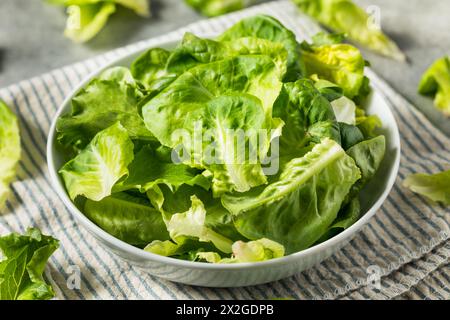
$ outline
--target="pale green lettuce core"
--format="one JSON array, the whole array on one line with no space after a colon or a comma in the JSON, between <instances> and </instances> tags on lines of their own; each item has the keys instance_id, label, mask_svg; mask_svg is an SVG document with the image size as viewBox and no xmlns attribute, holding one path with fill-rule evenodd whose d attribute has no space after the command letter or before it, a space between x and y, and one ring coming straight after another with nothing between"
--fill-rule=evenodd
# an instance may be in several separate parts
<instances>
[{"instance_id":1,"label":"pale green lettuce core","mask_svg":"<svg viewBox=\"0 0 450 320\"><path fill-rule=\"evenodd\" d=\"M359 195L376 174L384 156L386 140L378 131L382 121L364 110L363 98L369 93L369 79L364 76L365 62L359 50L347 44L340 44L344 36L319 34L309 43L298 43L293 33L271 16L259 15L241 20L215 39L204 39L188 32L174 49L151 48L143 53L127 68L123 66L107 69L78 92L71 101L71 111L59 118L57 124L57 141L68 161L59 171L73 203L95 224L118 239L151 253L184 260L213 263L243 263L265 261L303 250L332 237L355 223L362 214Z\"/></svg>"},{"instance_id":2,"label":"pale green lettuce core","mask_svg":"<svg viewBox=\"0 0 450 320\"><path fill-rule=\"evenodd\" d=\"M16 167L21 155L21 147L18 122L15 115L4 102L0 100L0 209L6 200L9 193L9 185L13 180L16 174Z\"/></svg>"}]
</instances>

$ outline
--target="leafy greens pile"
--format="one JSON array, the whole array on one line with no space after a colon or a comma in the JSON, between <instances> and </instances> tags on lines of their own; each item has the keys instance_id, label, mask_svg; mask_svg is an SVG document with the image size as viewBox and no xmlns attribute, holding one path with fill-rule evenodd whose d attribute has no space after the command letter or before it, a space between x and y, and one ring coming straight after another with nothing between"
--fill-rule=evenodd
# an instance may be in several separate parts
<instances>
[{"instance_id":1,"label":"leafy greens pile","mask_svg":"<svg viewBox=\"0 0 450 320\"><path fill-rule=\"evenodd\" d=\"M179 45L172 51L159 48L150 49L135 60L130 68L114 67L105 71L74 96L70 113L63 116L57 121L57 140L68 156L68 162L59 170L71 199L93 222L112 235L130 244L161 255L183 259L222 263L261 261L293 253L328 239L354 223L360 217L359 192L376 172L384 156L385 146L384 136L375 134L381 122L375 115L367 115L359 105L369 91L368 80L363 74L365 62L358 50L350 45L340 43L341 36L316 35L313 43L298 43L293 33L272 17L259 15L242 20L215 39L204 39L187 32ZM231 130L245 132L245 154L254 154L254 159L238 159L242 152L229 134ZM209 161L208 147L217 161ZM210 137L198 140L198 134Z\"/></svg>"}]
</instances>

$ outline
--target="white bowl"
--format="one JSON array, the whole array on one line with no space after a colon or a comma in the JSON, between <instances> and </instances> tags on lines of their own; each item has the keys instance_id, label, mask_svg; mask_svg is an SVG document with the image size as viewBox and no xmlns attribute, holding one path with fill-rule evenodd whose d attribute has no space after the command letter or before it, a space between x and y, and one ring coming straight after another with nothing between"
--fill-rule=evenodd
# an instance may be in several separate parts
<instances>
[{"instance_id":1,"label":"white bowl","mask_svg":"<svg viewBox=\"0 0 450 320\"><path fill-rule=\"evenodd\" d=\"M87 218L73 203L67 194L62 180L58 173L58 169L63 165L63 157L55 146L56 138L56 121L61 115L70 112L72 97L92 79L108 67L117 66L129 66L134 59L148 48L131 53L116 60L88 76L84 81L79 84L65 100L54 117L49 133L47 145L47 160L51 181L60 197L79 223L91 233L102 245L133 265L137 266L153 275L173 281L194 285L214 287L232 287L254 285L275 281L295 274L309 268L330 256L351 240L378 210L388 195L395 181L398 171L400 159L400 141L398 127L388 104L379 93L373 89L366 106L368 113L378 115L383 123L382 132L386 138L386 154L381 166L376 175L364 189L361 194L361 202L362 216L355 224L329 240L302 251L284 257L257 263L213 264L180 260L150 253L128 244L114 237L103 230ZM173 49L178 42L171 41L158 45L163 48Z\"/></svg>"}]
</instances>

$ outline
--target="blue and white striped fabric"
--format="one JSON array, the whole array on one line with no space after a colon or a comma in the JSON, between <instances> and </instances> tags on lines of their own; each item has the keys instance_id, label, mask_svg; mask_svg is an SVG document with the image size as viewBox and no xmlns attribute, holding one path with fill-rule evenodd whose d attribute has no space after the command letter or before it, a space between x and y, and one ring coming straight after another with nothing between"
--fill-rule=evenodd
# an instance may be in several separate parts
<instances>
[{"instance_id":1,"label":"blue and white striped fabric","mask_svg":"<svg viewBox=\"0 0 450 320\"><path fill-rule=\"evenodd\" d=\"M93 70L115 58L139 47L157 46L160 41L179 38L187 30L199 34L220 32L245 16L261 13L271 14L295 32L299 39L307 39L319 30L317 25L297 12L296 8L289 1L277 1L214 19L202 21L162 37L141 42L19 83L0 90L0 98L13 108L20 120L23 148L23 156L18 168L17 181L12 184L12 193L0 217L0 234L14 231L23 232L29 226L34 225L61 240L60 249L51 257L46 276L53 283L58 299L261 299L287 297L306 299L413 298L450 299L449 241L450 227L450 210L440 205L431 205L424 199L403 188L400 183L409 174L415 172L431 173L448 169L450 161L450 140L432 126L425 117L369 70L368 74L373 85L379 89L391 104L401 132L403 153L398 179L388 199L366 227L342 250L316 267L287 279L264 285L243 288L217 289L192 287L169 282L149 275L135 268L102 248L86 231L79 227L56 194L50 182L46 166L45 147L50 123L58 107L71 89ZM81 275L80 289L70 289L66 282L78 267ZM379 284L370 277L373 271L382 277Z\"/></svg>"}]
</instances>

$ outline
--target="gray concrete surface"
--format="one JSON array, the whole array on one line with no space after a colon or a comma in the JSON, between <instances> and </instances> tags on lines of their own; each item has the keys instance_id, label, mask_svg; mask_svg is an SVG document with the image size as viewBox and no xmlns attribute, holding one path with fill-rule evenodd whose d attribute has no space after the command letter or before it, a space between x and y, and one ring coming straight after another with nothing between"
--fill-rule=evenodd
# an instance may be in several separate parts
<instances>
[{"instance_id":1,"label":"gray concrete surface","mask_svg":"<svg viewBox=\"0 0 450 320\"><path fill-rule=\"evenodd\" d=\"M63 9L45 4L44 0L0 0L0 87L31 77L61 66L88 58L108 50L144 39L157 36L203 18L185 5L182 0L152 0L153 19L140 18L130 11L122 9L112 16L106 28L92 41L83 45L75 44L64 37L62 32L65 24L65 15ZM438 126L450 136L450 120L434 109L431 99L419 96L416 92L416 87L422 73L431 62L442 55L450 53L450 0L355 0L363 6L376 5L381 9L382 28L396 40L408 57L409 63L399 63L364 51L366 58L371 61L373 69L423 112Z\"/></svg>"}]
</instances>

